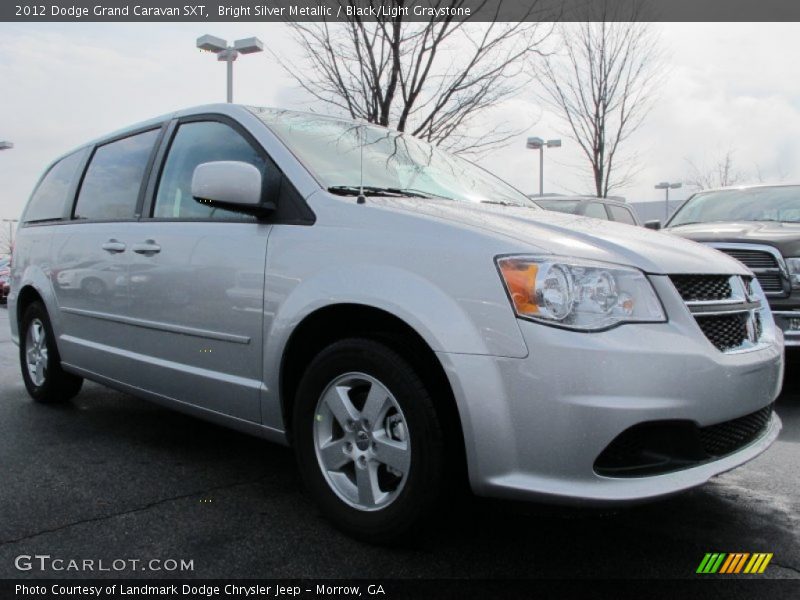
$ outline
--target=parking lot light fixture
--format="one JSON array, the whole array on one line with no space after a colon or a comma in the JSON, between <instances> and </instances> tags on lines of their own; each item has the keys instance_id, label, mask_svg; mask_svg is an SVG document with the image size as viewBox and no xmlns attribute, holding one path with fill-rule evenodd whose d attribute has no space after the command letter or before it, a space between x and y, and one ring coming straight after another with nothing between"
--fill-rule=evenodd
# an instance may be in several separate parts
<instances>
[{"instance_id":1,"label":"parking lot light fixture","mask_svg":"<svg viewBox=\"0 0 800 600\"><path fill-rule=\"evenodd\" d=\"M535 150L539 150L539 163L540 168L539 181L539 196L543 196L543 165L544 147L553 148L561 147L561 139L551 139L546 141L539 137L528 137L526 144L526 148Z\"/></svg>"},{"instance_id":2,"label":"parking lot light fixture","mask_svg":"<svg viewBox=\"0 0 800 600\"><path fill-rule=\"evenodd\" d=\"M668 182L664 181L659 183L654 186L655 189L665 189L665 210L664 223L665 225L669 217L669 189L677 189L682 187L682 182Z\"/></svg>"},{"instance_id":3,"label":"parking lot light fixture","mask_svg":"<svg viewBox=\"0 0 800 600\"><path fill-rule=\"evenodd\" d=\"M6 141L0 141L0 150L8 150L13 148L14 146L12 142Z\"/></svg>"},{"instance_id":4,"label":"parking lot light fixture","mask_svg":"<svg viewBox=\"0 0 800 600\"><path fill-rule=\"evenodd\" d=\"M243 38L235 41L232 45L228 45L227 41L218 37L207 34L196 39L196 47L201 50L217 54L217 60L227 62L227 91L226 98L228 103L233 103L233 62L237 59L240 54L251 54L263 51L263 43L258 37Z\"/></svg>"}]
</instances>

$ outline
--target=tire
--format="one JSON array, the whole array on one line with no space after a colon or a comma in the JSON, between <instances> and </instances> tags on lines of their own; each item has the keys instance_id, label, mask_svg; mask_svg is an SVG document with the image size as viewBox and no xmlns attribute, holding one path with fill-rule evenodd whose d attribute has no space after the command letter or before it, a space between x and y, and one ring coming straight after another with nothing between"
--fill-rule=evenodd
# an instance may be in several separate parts
<instances>
[{"instance_id":1,"label":"tire","mask_svg":"<svg viewBox=\"0 0 800 600\"><path fill-rule=\"evenodd\" d=\"M62 371L58 350L49 317L43 303L36 301L26 308L20 323L20 363L22 374L27 391L34 401L42 403L58 403L67 401L76 396L82 387L83 378Z\"/></svg>"},{"instance_id":2,"label":"tire","mask_svg":"<svg viewBox=\"0 0 800 600\"><path fill-rule=\"evenodd\" d=\"M335 526L356 538L373 543L393 543L403 538L433 514L440 502L443 490L445 457L442 430L429 392L421 378L402 356L385 345L372 340L356 338L336 342L317 355L306 370L298 387L293 414L293 437L297 460L304 483L323 513ZM345 415L357 417L348 425ZM364 424L371 418L376 422Z\"/></svg>"}]
</instances>

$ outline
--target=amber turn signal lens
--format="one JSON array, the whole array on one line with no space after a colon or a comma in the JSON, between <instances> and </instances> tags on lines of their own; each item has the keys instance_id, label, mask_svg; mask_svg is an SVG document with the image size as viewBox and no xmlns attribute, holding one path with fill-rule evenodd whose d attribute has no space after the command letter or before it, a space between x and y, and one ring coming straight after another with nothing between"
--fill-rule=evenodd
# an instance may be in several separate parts
<instances>
[{"instance_id":1,"label":"amber turn signal lens","mask_svg":"<svg viewBox=\"0 0 800 600\"><path fill-rule=\"evenodd\" d=\"M534 263L519 261L511 259L507 259L497 262L507 288L518 314L529 315L536 314L539 310L535 300L535 284L538 271L538 265Z\"/></svg>"}]
</instances>

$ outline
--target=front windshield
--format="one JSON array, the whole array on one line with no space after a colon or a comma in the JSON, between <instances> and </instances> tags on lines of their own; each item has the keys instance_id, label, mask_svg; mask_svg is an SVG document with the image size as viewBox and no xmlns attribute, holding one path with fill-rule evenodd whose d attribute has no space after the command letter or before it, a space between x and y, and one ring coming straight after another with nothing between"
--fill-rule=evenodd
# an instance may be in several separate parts
<instances>
[{"instance_id":1,"label":"front windshield","mask_svg":"<svg viewBox=\"0 0 800 600\"><path fill-rule=\"evenodd\" d=\"M362 184L361 164L363 155L363 186L366 194L391 194L462 201L520 205L536 209L538 207L522 193L470 162L447 153L434 146L412 136L369 124L363 125L322 116L270 109L250 108L263 121L312 172L325 188L335 193L355 194Z\"/></svg>"},{"instance_id":2,"label":"front windshield","mask_svg":"<svg viewBox=\"0 0 800 600\"><path fill-rule=\"evenodd\" d=\"M697 194L681 207L668 225L672 227L694 223L742 221L771 221L800 223L800 186L782 186L718 191Z\"/></svg>"}]
</instances>

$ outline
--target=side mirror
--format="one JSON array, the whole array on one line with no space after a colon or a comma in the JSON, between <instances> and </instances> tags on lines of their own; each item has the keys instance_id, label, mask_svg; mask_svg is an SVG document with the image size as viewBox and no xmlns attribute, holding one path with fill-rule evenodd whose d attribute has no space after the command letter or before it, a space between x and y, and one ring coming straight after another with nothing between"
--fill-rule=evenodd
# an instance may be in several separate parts
<instances>
[{"instance_id":1,"label":"side mirror","mask_svg":"<svg viewBox=\"0 0 800 600\"><path fill-rule=\"evenodd\" d=\"M657 231L661 229L662 228L661 221L659 220L651 220L645 222L644 227L653 230Z\"/></svg>"},{"instance_id":2,"label":"side mirror","mask_svg":"<svg viewBox=\"0 0 800 600\"><path fill-rule=\"evenodd\" d=\"M214 206L256 214L276 208L274 202L262 202L262 176L258 169L250 164L238 161L216 161L199 164L195 169L192 177L191 190L192 196L199 202Z\"/></svg>"}]
</instances>

